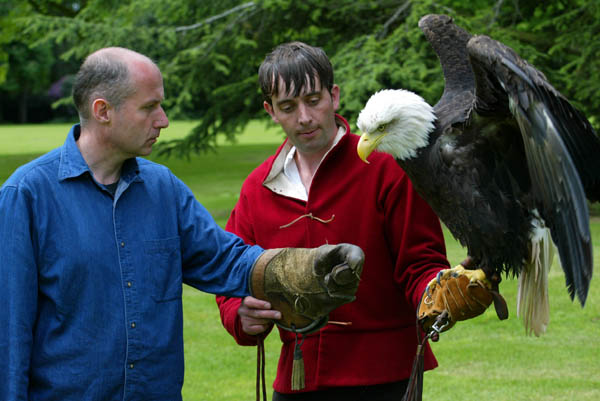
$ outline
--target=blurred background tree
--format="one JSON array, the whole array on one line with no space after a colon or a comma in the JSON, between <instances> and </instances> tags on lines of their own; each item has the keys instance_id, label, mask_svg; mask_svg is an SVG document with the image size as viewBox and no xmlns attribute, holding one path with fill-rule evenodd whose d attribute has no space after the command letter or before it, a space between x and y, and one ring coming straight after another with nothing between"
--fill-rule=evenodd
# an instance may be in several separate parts
<instances>
[{"instance_id":1,"label":"blurred background tree","mask_svg":"<svg viewBox=\"0 0 600 401\"><path fill-rule=\"evenodd\" d=\"M285 41L299 40L324 48L332 60L342 95L341 113L353 122L369 96L381 88L405 88L418 92L433 105L441 95L443 80L437 59L417 26L420 17L429 13L447 13L472 34L485 34L505 43L547 75L551 83L588 116L598 130L600 122L600 61L596 58L600 45L600 3L596 0L550 0L543 2L527 0L337 0L326 2L318 0L224 0L217 2L198 0L3 0L0 8L0 122L42 121L52 119L75 119L69 96L72 75L87 54L103 46L125 46L146 54L157 62L164 74L166 95L165 107L171 119L193 119L199 122L185 139L161 144L159 151L182 154L204 150L214 145L218 133L233 140L251 119L265 118L256 75L259 64L272 48Z\"/></svg>"}]
</instances>

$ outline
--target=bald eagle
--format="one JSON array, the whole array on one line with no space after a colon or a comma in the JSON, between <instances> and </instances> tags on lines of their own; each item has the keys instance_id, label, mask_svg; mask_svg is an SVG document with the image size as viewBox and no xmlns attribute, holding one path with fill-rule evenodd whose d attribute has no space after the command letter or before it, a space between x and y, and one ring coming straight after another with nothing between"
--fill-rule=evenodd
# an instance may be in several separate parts
<instances>
[{"instance_id":1,"label":"bald eagle","mask_svg":"<svg viewBox=\"0 0 600 401\"><path fill-rule=\"evenodd\" d=\"M382 90L372 95L359 115L357 125L362 134L358 147L359 156L365 160L374 149L392 154L410 178L415 188L462 245L466 247L472 266L481 267L492 282L498 283L504 275L519 276L518 313L523 319L527 333L538 335L544 332L549 320L547 278L555 243L565 275L567 289L572 300L575 294L583 307L586 300L593 268L587 199L600 201L600 141L588 120L548 83L544 75L506 46L485 36L473 36L454 24L448 16L428 15L419 20L419 26L438 55L445 79L443 96L433 108L416 94L402 90Z\"/></svg>"}]
</instances>

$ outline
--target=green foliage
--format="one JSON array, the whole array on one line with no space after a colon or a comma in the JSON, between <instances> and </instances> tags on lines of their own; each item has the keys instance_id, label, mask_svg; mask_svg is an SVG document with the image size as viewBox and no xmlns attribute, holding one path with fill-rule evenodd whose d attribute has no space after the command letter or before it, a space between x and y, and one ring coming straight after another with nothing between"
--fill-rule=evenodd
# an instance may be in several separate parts
<instances>
[{"instance_id":1,"label":"green foliage","mask_svg":"<svg viewBox=\"0 0 600 401\"><path fill-rule=\"evenodd\" d=\"M36 10L42 10L54 15L62 9L72 10L73 2L57 0L48 4L38 1L5 0L0 7L0 120L2 120L1 110L3 103L17 103L21 122L25 122L30 120L39 121L44 118L36 115L31 118L27 115L30 103L45 104L49 106L52 100L48 95L48 91L52 83L65 75L64 69L65 63L57 59L56 54L63 52L59 44L49 41L36 41L28 34L27 25L31 20L25 16L36 15Z\"/></svg>"},{"instance_id":2,"label":"green foliage","mask_svg":"<svg viewBox=\"0 0 600 401\"><path fill-rule=\"evenodd\" d=\"M87 54L101 47L115 45L128 47L146 54L156 60L164 73L167 99L165 105L170 118L193 118L200 122L186 137L160 147L163 152L202 152L214 146L217 134L234 140L249 121L264 114L256 76L258 67L266 54L280 42L301 40L324 48L332 60L342 92L341 113L353 122L371 93L383 88L400 87L415 91L434 104L442 93L444 83L437 58L417 26L420 17L429 13L446 13L473 34L486 34L509 45L546 75L555 87L580 107L596 127L600 126L600 98L595 95L600 88L600 82L597 78L600 63L595 56L599 51L600 6L596 0L550 0L545 2L470 0L339 0L328 2L317 0L226 0L215 2L180 0L93 0L81 1L57 0L6 0L10 6L0 16L9 13L9 17L0 18L0 83L7 66L1 62L11 50L4 45L17 38L30 46L52 46L53 52L74 65L79 64Z\"/></svg>"},{"instance_id":3,"label":"green foliage","mask_svg":"<svg viewBox=\"0 0 600 401\"><path fill-rule=\"evenodd\" d=\"M8 62L8 54L4 52L0 52L0 84L4 82L6 79L7 74L9 65Z\"/></svg>"}]
</instances>

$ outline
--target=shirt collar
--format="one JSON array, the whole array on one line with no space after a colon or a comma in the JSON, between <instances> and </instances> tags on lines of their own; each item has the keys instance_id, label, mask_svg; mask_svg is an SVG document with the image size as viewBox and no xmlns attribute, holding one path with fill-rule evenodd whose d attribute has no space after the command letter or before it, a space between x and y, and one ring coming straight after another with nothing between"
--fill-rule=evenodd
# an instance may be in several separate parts
<instances>
[{"instance_id":1,"label":"shirt collar","mask_svg":"<svg viewBox=\"0 0 600 401\"><path fill-rule=\"evenodd\" d=\"M276 157L268 175L263 182L263 185L275 192L288 196L303 200L308 200L308 195L306 189L302 183L297 167L294 160L294 155L297 149L288 141L286 141ZM341 138L349 132L349 127L346 121L340 116L336 114L336 120L338 123L338 131L332 145L323 157L322 161L332 149L336 147Z\"/></svg>"},{"instance_id":2,"label":"shirt collar","mask_svg":"<svg viewBox=\"0 0 600 401\"><path fill-rule=\"evenodd\" d=\"M68 179L78 177L86 173L92 174L90 169L83 157L76 143L81 131L80 124L75 124L71 129L61 149L60 161L59 165L58 174L59 182ZM120 180L125 180L126 182L143 181L139 176L139 167L136 158L132 158L125 161L122 168Z\"/></svg>"}]
</instances>

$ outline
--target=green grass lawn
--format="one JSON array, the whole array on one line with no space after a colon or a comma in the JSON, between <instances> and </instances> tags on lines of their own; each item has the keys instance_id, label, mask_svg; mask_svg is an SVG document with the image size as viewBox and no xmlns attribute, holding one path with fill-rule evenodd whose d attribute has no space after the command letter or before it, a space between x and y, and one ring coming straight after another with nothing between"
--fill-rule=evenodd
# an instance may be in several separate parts
<instances>
[{"instance_id":1,"label":"green grass lawn","mask_svg":"<svg viewBox=\"0 0 600 401\"><path fill-rule=\"evenodd\" d=\"M539 338L526 336L523 326L516 316L516 281L505 279L500 288L509 306L511 316L505 321L498 321L492 308L476 319L458 324L432 345L440 366L425 375L424 399L441 401L468 400L478 401L483 400L509 401L518 400L600 400L600 283L596 277L592 283L585 308L571 302L566 291L562 271L555 265L550 276L551 321L547 333ZM186 401L242 401L255 399L256 348L238 346L222 327L214 297L185 286L183 295L186 372L183 394ZM282 138L276 129L269 128L266 132L263 123L253 123L234 145L222 144L215 153L193 156L188 160L154 158L159 162L166 164L191 187L197 197L211 212L219 224L223 226L238 196L242 181L255 166L273 152ZM70 125L0 126L0 184L19 166L46 151L62 144ZM279 350L279 340L277 334L269 336L266 343L267 379L270 385L274 377ZM466 252L445 231L449 258L453 265L463 260ZM174 122L161 135L161 139L176 138L184 135L193 123L187 122ZM594 217L591 222L596 272L600 258L600 219Z\"/></svg>"}]
</instances>

